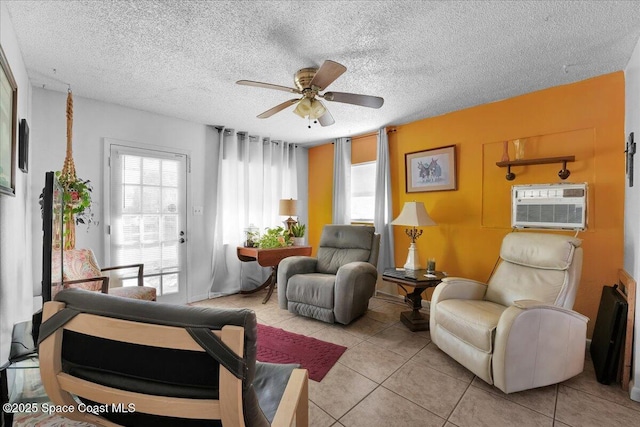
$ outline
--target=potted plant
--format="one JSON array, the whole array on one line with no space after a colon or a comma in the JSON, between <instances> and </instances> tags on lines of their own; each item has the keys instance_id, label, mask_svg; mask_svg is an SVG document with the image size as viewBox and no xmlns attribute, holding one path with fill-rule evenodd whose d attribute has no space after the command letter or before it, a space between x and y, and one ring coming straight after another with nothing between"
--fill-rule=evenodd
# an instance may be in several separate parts
<instances>
[{"instance_id":1,"label":"potted plant","mask_svg":"<svg viewBox=\"0 0 640 427\"><path fill-rule=\"evenodd\" d=\"M296 246L303 246L305 242L305 241L304 237L306 229L306 225L301 223L295 223L297 224L293 224L291 228L291 232L293 236L293 245Z\"/></svg>"},{"instance_id":2,"label":"potted plant","mask_svg":"<svg viewBox=\"0 0 640 427\"><path fill-rule=\"evenodd\" d=\"M91 206L92 202L91 195L93 189L89 180L84 180L80 178L76 178L72 180L66 180L61 176L61 172L57 170L56 175L65 191L63 198L64 206L64 221L73 221L76 225L83 224L89 226L97 223L91 210Z\"/></svg>"},{"instance_id":3,"label":"potted plant","mask_svg":"<svg viewBox=\"0 0 640 427\"><path fill-rule=\"evenodd\" d=\"M89 180L83 180L79 178L63 180L61 171L56 171L55 174L64 190L62 200L63 204L62 215L65 250L75 248L75 226L80 224L87 225L88 228L93 224L97 225L98 221L94 218L94 214L91 209L92 202L91 197L92 187ZM42 210L44 192L39 195L39 203ZM60 240L54 243L60 245ZM58 234L57 239L61 240Z\"/></svg>"},{"instance_id":4,"label":"potted plant","mask_svg":"<svg viewBox=\"0 0 640 427\"><path fill-rule=\"evenodd\" d=\"M265 228L265 232L260 236L258 243L258 247L263 249L276 248L291 246L292 242L288 232L287 233L283 227L277 227L273 228Z\"/></svg>"}]
</instances>

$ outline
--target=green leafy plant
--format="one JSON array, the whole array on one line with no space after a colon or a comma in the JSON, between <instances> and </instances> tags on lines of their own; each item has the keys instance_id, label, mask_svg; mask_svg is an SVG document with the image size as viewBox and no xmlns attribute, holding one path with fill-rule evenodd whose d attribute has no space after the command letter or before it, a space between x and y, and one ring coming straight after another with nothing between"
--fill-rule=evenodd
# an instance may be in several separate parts
<instances>
[{"instance_id":1,"label":"green leafy plant","mask_svg":"<svg viewBox=\"0 0 640 427\"><path fill-rule=\"evenodd\" d=\"M292 235L293 233L293 237L304 237L306 229L306 225L301 223L297 223L292 225L291 230Z\"/></svg>"},{"instance_id":2,"label":"green leafy plant","mask_svg":"<svg viewBox=\"0 0 640 427\"><path fill-rule=\"evenodd\" d=\"M68 181L63 179L60 171L56 171L56 175L65 191L63 196L64 210L64 218L65 222L69 221L74 214L76 225L83 224L89 226L93 224L97 225L99 223L94 219L94 214L91 209L92 202L91 195L93 189L89 180L85 180L78 178L72 181Z\"/></svg>"},{"instance_id":3,"label":"green leafy plant","mask_svg":"<svg viewBox=\"0 0 640 427\"><path fill-rule=\"evenodd\" d=\"M258 247L263 249L284 247L289 246L292 244L289 234L283 227L278 227L274 228L265 228L265 232L261 236L258 243Z\"/></svg>"}]
</instances>

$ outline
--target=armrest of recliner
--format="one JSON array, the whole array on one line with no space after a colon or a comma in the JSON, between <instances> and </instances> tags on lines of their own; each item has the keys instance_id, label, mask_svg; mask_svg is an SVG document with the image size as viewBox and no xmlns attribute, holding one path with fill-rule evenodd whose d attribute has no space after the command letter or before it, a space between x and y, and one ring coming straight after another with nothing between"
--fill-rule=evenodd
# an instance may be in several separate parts
<instances>
[{"instance_id":1,"label":"armrest of recliner","mask_svg":"<svg viewBox=\"0 0 640 427\"><path fill-rule=\"evenodd\" d=\"M361 313L365 311L368 306L369 300L374 294L378 275L378 271L373 265L368 262L350 262L340 267L336 273L334 303L334 314L336 321L343 324L347 324Z\"/></svg>"},{"instance_id":2,"label":"armrest of recliner","mask_svg":"<svg viewBox=\"0 0 640 427\"><path fill-rule=\"evenodd\" d=\"M288 280L293 276L297 274L306 274L316 272L317 259L309 256L294 256L283 259L278 266L277 282L278 288L278 297L279 307L282 309L288 309L288 301L286 297L286 291Z\"/></svg>"},{"instance_id":3,"label":"armrest of recliner","mask_svg":"<svg viewBox=\"0 0 640 427\"><path fill-rule=\"evenodd\" d=\"M446 277L435 288L430 301L430 319L429 323L431 331L436 331L436 323L437 304L443 300L453 299L479 300L483 299L487 289L487 284L470 279L455 277ZM437 339L432 332L432 339L437 346Z\"/></svg>"},{"instance_id":4,"label":"armrest of recliner","mask_svg":"<svg viewBox=\"0 0 640 427\"><path fill-rule=\"evenodd\" d=\"M442 281L435 289L431 299L431 305L437 304L437 302L449 299L467 299L478 300L483 299L487 289L487 284L470 279L455 277L445 277Z\"/></svg>"},{"instance_id":5,"label":"armrest of recliner","mask_svg":"<svg viewBox=\"0 0 640 427\"><path fill-rule=\"evenodd\" d=\"M554 384L570 378L582 372L584 365L587 323L589 319L585 316L572 310L532 300L518 300L503 312L497 324L493 353L493 362L494 384L504 392L509 393Z\"/></svg>"},{"instance_id":6,"label":"armrest of recliner","mask_svg":"<svg viewBox=\"0 0 640 427\"><path fill-rule=\"evenodd\" d=\"M541 309L552 310L561 312L567 315L573 316L585 322L589 322L589 318L573 310L568 309L550 304L545 303L535 300L518 300L514 302L514 307L524 310Z\"/></svg>"}]
</instances>

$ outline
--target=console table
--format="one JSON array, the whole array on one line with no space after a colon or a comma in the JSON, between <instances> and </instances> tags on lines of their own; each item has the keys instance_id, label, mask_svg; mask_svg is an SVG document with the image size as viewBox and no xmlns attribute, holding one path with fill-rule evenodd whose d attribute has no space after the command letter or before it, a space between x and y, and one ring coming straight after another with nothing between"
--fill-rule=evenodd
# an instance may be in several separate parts
<instances>
[{"instance_id":1,"label":"console table","mask_svg":"<svg viewBox=\"0 0 640 427\"><path fill-rule=\"evenodd\" d=\"M390 269L385 269L382 276L383 280L396 284L402 288L407 294L405 299L413 310L400 313L400 321L412 331L416 331L429 330L429 319L420 313L422 298L421 294L428 288L437 286L446 275L445 273L437 271L430 276L426 276L427 270L409 270L392 268Z\"/></svg>"},{"instance_id":2,"label":"console table","mask_svg":"<svg viewBox=\"0 0 640 427\"><path fill-rule=\"evenodd\" d=\"M292 256L310 256L312 251L312 246L290 246L279 248L263 249L252 247L237 246L237 255L240 260L244 262L257 261L260 266L265 267L271 267L272 271L270 277L260 286L252 290L239 292L242 294L249 294L254 293L263 289L268 288L267 294L262 303L265 304L270 298L276 286L278 265L282 259Z\"/></svg>"}]
</instances>

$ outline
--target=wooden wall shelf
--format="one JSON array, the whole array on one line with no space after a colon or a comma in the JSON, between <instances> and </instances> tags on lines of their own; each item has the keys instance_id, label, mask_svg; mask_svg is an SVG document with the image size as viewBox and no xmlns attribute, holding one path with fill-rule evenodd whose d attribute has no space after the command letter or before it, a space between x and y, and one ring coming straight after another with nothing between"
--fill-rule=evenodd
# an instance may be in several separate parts
<instances>
[{"instance_id":1,"label":"wooden wall shelf","mask_svg":"<svg viewBox=\"0 0 640 427\"><path fill-rule=\"evenodd\" d=\"M558 172L558 176L563 180L569 178L570 172L566 167L567 162L575 162L575 156L562 156L560 157L553 157L529 159L513 160L496 162L497 167L507 167L506 179L510 181L515 179L515 174L511 170L511 166L520 166L544 164L558 163L562 163L563 165L562 169Z\"/></svg>"}]
</instances>

